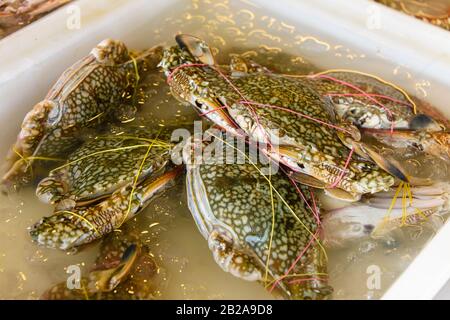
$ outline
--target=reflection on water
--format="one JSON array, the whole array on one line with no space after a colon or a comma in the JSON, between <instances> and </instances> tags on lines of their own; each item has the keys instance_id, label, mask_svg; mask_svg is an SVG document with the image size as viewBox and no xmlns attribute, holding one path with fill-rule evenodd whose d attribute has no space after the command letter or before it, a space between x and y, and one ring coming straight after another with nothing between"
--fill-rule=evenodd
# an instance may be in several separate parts
<instances>
[{"instance_id":1,"label":"reflection on water","mask_svg":"<svg viewBox=\"0 0 450 320\"><path fill-rule=\"evenodd\" d=\"M251 58L277 72L290 73L310 73L326 66L353 68L371 61L364 53L337 43L333 43L309 30L297 30L295 26L264 13L249 1L241 2L193 0L181 14L144 26L141 32L147 38L152 34L154 43L173 44L173 35L177 32L192 33L204 39L214 47L220 61L224 61L230 53L238 53ZM185 203L184 181L150 204L148 208L136 218L144 241L149 243L153 253L158 257L167 279L160 297L164 299L194 299L198 298L217 299L235 298L270 299L271 295L258 284L242 281L222 271L215 263L204 240L198 231ZM66 267L76 264L85 272L91 267L98 249L98 244L91 245L76 254L38 248L30 241L26 228L42 216L50 214L52 208L38 202L30 187L17 195L1 196L0 201L0 298L14 299L21 298L36 298L51 285L66 280ZM409 230L402 230L381 241L367 240L355 243L344 249L334 249L329 251L329 265L330 283L335 289L334 299L357 298L364 299L379 298L382 294L411 261L430 237L430 232L415 233ZM190 122L198 117L191 107L185 107L172 98L163 78L159 73L147 76L145 87L146 100L137 119L151 125L166 124L176 122ZM368 278L373 267L381 272L381 283L379 287L368 286ZM341 205L334 202L325 206L332 207ZM392 72L394 76L399 69L397 65ZM409 78L408 81L423 81Z\"/></svg>"}]
</instances>

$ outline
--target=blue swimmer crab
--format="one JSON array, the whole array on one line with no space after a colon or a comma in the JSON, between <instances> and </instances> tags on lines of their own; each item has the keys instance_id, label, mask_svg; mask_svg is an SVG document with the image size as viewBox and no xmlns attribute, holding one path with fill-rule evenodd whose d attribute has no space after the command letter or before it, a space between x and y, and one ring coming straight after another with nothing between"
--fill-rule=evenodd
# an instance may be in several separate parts
<instances>
[{"instance_id":1,"label":"blue swimmer crab","mask_svg":"<svg viewBox=\"0 0 450 320\"><path fill-rule=\"evenodd\" d=\"M136 86L140 71L147 66L155 63L159 59L162 52L161 46L143 52L138 57L134 58L123 43L115 40L108 39L102 41L91 51L89 55L77 62L65 71L50 90L44 100L35 105L31 111L24 118L19 135L7 157L8 169L2 179L3 186L14 187L29 183L31 176L32 163L36 160L46 160L63 157L81 142L82 132L89 128L94 128L101 124L114 113L120 114L121 102L128 90Z\"/></svg>"},{"instance_id":2,"label":"blue swimmer crab","mask_svg":"<svg viewBox=\"0 0 450 320\"><path fill-rule=\"evenodd\" d=\"M43 246L65 250L91 242L118 228L125 222L140 212L155 196L174 184L174 180L182 171L182 167L171 167L169 162L171 149L169 129L157 132L147 128L121 129L114 134L107 134L93 138L71 154L66 164L52 171L49 176L40 182L37 189L37 195L43 201L56 204L55 212L51 216L43 218L31 228L30 233L33 240Z\"/></svg>"},{"instance_id":3,"label":"blue swimmer crab","mask_svg":"<svg viewBox=\"0 0 450 320\"><path fill-rule=\"evenodd\" d=\"M383 143L393 148L399 148L412 147L438 158L449 158L450 139L448 129L448 119L426 102L408 94L401 88L376 76L354 70L343 70L335 69L312 74L307 76L289 75L310 86L325 99L329 99L333 106L333 111L339 122L355 124L360 130L363 143L344 141L349 147L355 147L357 152L364 157L370 158L383 168L399 179L408 182L408 176L404 174L402 165L391 161L373 149L373 145ZM376 141L364 141L368 138Z\"/></svg>"},{"instance_id":4,"label":"blue swimmer crab","mask_svg":"<svg viewBox=\"0 0 450 320\"><path fill-rule=\"evenodd\" d=\"M274 171L264 174L261 162L249 160L249 149L239 149L239 144L235 139L231 143L218 129L206 131L205 140L212 139L211 144L193 140L185 146L184 155L187 170L186 185L189 208L200 231L206 240L216 262L223 270L235 276L248 281L259 281L268 288L278 287L278 292L287 299L322 299L331 295L332 289L327 284L327 260L318 236L320 204L312 199L313 195L307 187L303 186L298 190L304 197L302 198L289 178L285 175ZM203 154L202 162L192 161L192 148L201 148L205 151L210 150L212 145L215 151L209 155ZM221 162L222 157L230 157L230 149L233 156L233 161ZM313 201L317 205L315 215L312 208ZM245 160L242 164L238 159Z\"/></svg>"},{"instance_id":5,"label":"blue swimmer crab","mask_svg":"<svg viewBox=\"0 0 450 320\"><path fill-rule=\"evenodd\" d=\"M268 72L263 68L237 60L232 61L231 67L214 65L210 48L202 41L192 36L181 35L176 38L179 45L165 50L163 59L160 64L167 76L173 95L183 101L191 104L216 124L237 135L242 135L242 131L255 141L267 144L266 153L280 163L286 165L295 172L294 177L300 182L318 188L325 189L330 196L350 201L356 201L364 193L374 193L389 189L394 183L394 178L371 161L356 154L349 163L351 152L342 141L349 137L355 141L360 139L359 130L351 124L346 123L344 127L337 127L332 103L324 98L312 87L297 79Z\"/></svg>"},{"instance_id":6,"label":"blue swimmer crab","mask_svg":"<svg viewBox=\"0 0 450 320\"><path fill-rule=\"evenodd\" d=\"M383 144L398 151L408 147L447 161L449 157L450 139L448 129L448 120L434 108L424 101L408 95L403 89L376 76L354 70L343 70L335 69L308 75L286 75L312 88L325 99L331 102L336 120L336 124L348 123L359 127L362 141L354 141L345 136L343 141L349 148L353 147L360 156L374 160L377 164L397 178L406 182L419 181L410 171L407 175L401 161L395 161L380 152L373 146ZM254 62L244 60L240 57L241 63L239 69L248 70L248 66L255 68ZM262 67L258 66L260 71L270 72ZM271 69L273 66L276 70L276 65L268 65ZM237 69L235 65L232 69Z\"/></svg>"},{"instance_id":7,"label":"blue swimmer crab","mask_svg":"<svg viewBox=\"0 0 450 320\"><path fill-rule=\"evenodd\" d=\"M46 300L146 300L153 299L157 297L162 285L163 275L155 259L151 254L149 246L141 240L139 233L136 229L127 224L120 232L115 232L107 236L102 242L98 256L94 265L87 276L80 279L79 288L68 288L67 282L63 282L53 286L43 293L40 298Z\"/></svg>"}]
</instances>

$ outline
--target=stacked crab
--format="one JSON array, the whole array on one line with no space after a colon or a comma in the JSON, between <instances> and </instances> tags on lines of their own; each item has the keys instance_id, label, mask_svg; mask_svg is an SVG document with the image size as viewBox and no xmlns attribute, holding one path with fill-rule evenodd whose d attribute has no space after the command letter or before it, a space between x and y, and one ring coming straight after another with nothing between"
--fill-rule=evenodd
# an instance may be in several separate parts
<instances>
[{"instance_id":1,"label":"stacked crab","mask_svg":"<svg viewBox=\"0 0 450 320\"><path fill-rule=\"evenodd\" d=\"M67 161L39 183L37 193L40 199L55 206L55 212L32 227L30 233L34 241L42 245L65 250L91 242L116 229L139 212L158 194L169 186L186 168L186 185L189 208L217 263L222 269L248 281L258 281L275 294L292 299L320 299L329 297L332 291L327 282L327 264L324 244L333 245L345 239L379 235L403 225L418 225L430 216L440 216L448 212L448 176L424 174L419 159L427 159L446 172L450 161L449 136L445 120L427 115L424 103L410 97L400 88L374 76L350 70L335 70L309 75L282 75L235 55L228 65L219 65L205 42L193 36L178 35L177 45L166 49L155 48L132 57L121 43L110 41L100 43L90 55L66 71L44 101L37 105L26 117L10 158L12 164L3 181L7 186L30 182L29 173L37 162L61 156ZM156 67L157 61L166 76L172 95L183 103L191 105L214 124L203 136L192 138L182 145L184 165L176 164L175 147L170 140L170 128L164 130L128 125L117 132L108 131L84 142L80 142L80 132L86 128L114 122L113 117L124 112L121 100L130 86L136 85L142 65ZM107 276L95 290L107 290L117 286L126 270L132 270L126 262L135 261L127 251L119 269L101 273ZM354 204L331 212L322 209L316 190L323 190L323 195ZM399 205L390 200L403 190L409 200ZM230 161L225 152L227 148L235 152Z\"/></svg>"}]
</instances>

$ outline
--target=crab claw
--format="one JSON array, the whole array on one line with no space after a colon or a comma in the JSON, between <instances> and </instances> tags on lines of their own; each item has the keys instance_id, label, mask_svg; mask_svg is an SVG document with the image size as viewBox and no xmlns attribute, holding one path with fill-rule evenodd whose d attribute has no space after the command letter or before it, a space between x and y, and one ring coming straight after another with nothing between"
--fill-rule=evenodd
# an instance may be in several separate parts
<instances>
[{"instance_id":1,"label":"crab claw","mask_svg":"<svg viewBox=\"0 0 450 320\"><path fill-rule=\"evenodd\" d=\"M358 150L358 154L364 154L386 171L400 180L415 185L430 185L436 180L442 180L435 173L439 171L442 177L447 175L450 171L450 132L446 131L432 131L396 130L392 132L390 130L370 129L361 129L362 135L362 140L352 144ZM434 167L434 170L423 170L428 167Z\"/></svg>"},{"instance_id":2,"label":"crab claw","mask_svg":"<svg viewBox=\"0 0 450 320\"><path fill-rule=\"evenodd\" d=\"M135 244L131 244L127 248L123 254L119 265L108 269L98 270L92 271L89 275L88 291L92 292L108 292L114 290L129 274L135 264L140 253L140 246Z\"/></svg>"},{"instance_id":3,"label":"crab claw","mask_svg":"<svg viewBox=\"0 0 450 320\"><path fill-rule=\"evenodd\" d=\"M369 145L358 142L354 142L353 145L357 151L358 154L365 154L385 171L404 182L409 182L407 175L403 171L399 162L393 158L388 156L384 156Z\"/></svg>"},{"instance_id":4,"label":"crab claw","mask_svg":"<svg viewBox=\"0 0 450 320\"><path fill-rule=\"evenodd\" d=\"M410 120L408 125L409 129L419 131L419 130L436 131L441 131L442 129L438 122L437 122L431 117L425 114L417 114L411 119Z\"/></svg>"},{"instance_id":5,"label":"crab claw","mask_svg":"<svg viewBox=\"0 0 450 320\"><path fill-rule=\"evenodd\" d=\"M363 133L366 137L370 137L379 143L389 147L402 148L409 148L418 152L422 152L425 154L429 154L447 161L450 161L450 131L425 131L403 130L397 130L393 132L386 130L363 129Z\"/></svg>"},{"instance_id":6,"label":"crab claw","mask_svg":"<svg viewBox=\"0 0 450 320\"><path fill-rule=\"evenodd\" d=\"M178 166L164 173L157 177L151 177L135 188L130 184L116 191L109 197L95 204L84 206L76 207L71 210L58 210L58 206L52 216L45 217L31 227L29 231L31 237L34 242L44 247L66 250L86 244L98 239L118 228L145 208L149 202L168 188L174 186L174 181L181 173L184 167Z\"/></svg>"},{"instance_id":7,"label":"crab claw","mask_svg":"<svg viewBox=\"0 0 450 320\"><path fill-rule=\"evenodd\" d=\"M365 198L364 202L374 208L387 209L391 207L395 209L402 208L406 205L406 208L412 207L413 208L422 209L426 210L430 208L440 208L444 211L450 208L450 200L449 196L450 190L450 186L446 183L437 183L433 185L417 187L407 187L407 201L403 204L398 201L393 202L394 197L399 194L399 189L401 192L402 186L398 187L397 191L392 190L378 193L373 196Z\"/></svg>"},{"instance_id":8,"label":"crab claw","mask_svg":"<svg viewBox=\"0 0 450 320\"><path fill-rule=\"evenodd\" d=\"M9 152L6 159L8 166L7 170L2 178L1 182L5 189L10 189L10 186L27 184L31 178L31 171L33 160L32 155L36 147L45 133L45 130L50 121L54 118L53 114L58 113L59 106L53 102L48 100L45 100L35 105L31 111L27 113L21 126L21 131L18 136L17 140Z\"/></svg>"},{"instance_id":9,"label":"crab claw","mask_svg":"<svg viewBox=\"0 0 450 320\"><path fill-rule=\"evenodd\" d=\"M180 34L175 37L175 39L180 48L188 51L191 55L197 59L202 63L210 65L214 65L215 63L214 56L209 46L202 40L194 36L185 34Z\"/></svg>"},{"instance_id":10,"label":"crab claw","mask_svg":"<svg viewBox=\"0 0 450 320\"><path fill-rule=\"evenodd\" d=\"M444 214L436 208L431 208L425 211L418 211L414 208L401 209L397 208L390 211L389 215L386 209L375 208L365 204L358 203L358 204L331 211L327 214L323 220L323 224L324 244L328 247L343 247L350 243L366 238L375 238L373 239L383 238L391 232L403 226L415 226L419 227L429 219L433 223L442 221L439 219L433 219Z\"/></svg>"}]
</instances>

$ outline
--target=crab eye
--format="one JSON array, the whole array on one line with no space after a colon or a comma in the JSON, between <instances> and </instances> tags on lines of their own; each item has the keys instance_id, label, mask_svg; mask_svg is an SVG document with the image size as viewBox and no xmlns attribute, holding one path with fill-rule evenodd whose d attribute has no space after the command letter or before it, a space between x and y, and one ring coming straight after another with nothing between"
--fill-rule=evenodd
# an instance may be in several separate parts
<instances>
[{"instance_id":1,"label":"crab eye","mask_svg":"<svg viewBox=\"0 0 450 320\"><path fill-rule=\"evenodd\" d=\"M366 234L370 234L374 229L375 228L374 225L368 224L367 224L363 226L364 228L364 233Z\"/></svg>"},{"instance_id":2,"label":"crab eye","mask_svg":"<svg viewBox=\"0 0 450 320\"><path fill-rule=\"evenodd\" d=\"M198 107L200 109L201 109L203 105L199 100L195 100L195 104L197 108Z\"/></svg>"}]
</instances>

